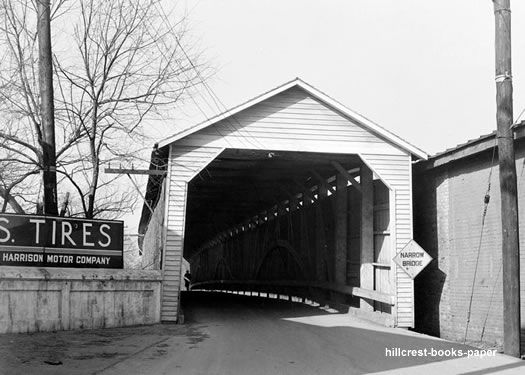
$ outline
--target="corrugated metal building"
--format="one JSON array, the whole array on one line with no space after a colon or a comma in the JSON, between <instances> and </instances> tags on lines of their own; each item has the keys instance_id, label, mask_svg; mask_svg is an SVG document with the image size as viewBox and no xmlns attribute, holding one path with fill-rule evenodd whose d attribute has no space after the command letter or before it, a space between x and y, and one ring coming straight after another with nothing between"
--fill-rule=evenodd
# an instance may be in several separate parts
<instances>
[{"instance_id":1,"label":"corrugated metal building","mask_svg":"<svg viewBox=\"0 0 525 375\"><path fill-rule=\"evenodd\" d=\"M501 221L498 164L495 132L416 163L414 167L414 229L416 241L435 259L415 280L416 315L416 330L456 341L465 341L480 345L501 346L503 338L503 310L501 252ZM525 211L525 123L515 127L515 143L519 204L521 268L522 343L525 337ZM485 222L482 230L484 206L484 198L490 185L490 201L487 207Z\"/></svg>"},{"instance_id":2,"label":"corrugated metal building","mask_svg":"<svg viewBox=\"0 0 525 375\"><path fill-rule=\"evenodd\" d=\"M394 325L411 328L414 324L414 281L391 260L412 238L412 161L426 157L425 153L390 132L351 110L299 79L295 79L201 124L176 134L160 142L152 160L151 169L161 168L163 157L167 160L167 177L150 176L146 198L155 209L153 216L145 207L139 228L147 240L162 225L162 241L143 240L144 253L162 249L161 267L164 275L161 311L162 321L176 321L178 311L182 255L195 267L206 261L206 269L214 269L216 274L221 264L208 264L213 257L204 255L220 251L217 262L225 262L224 250L229 239L246 232L256 231L274 218L308 211L308 207L319 207L329 195L336 204L327 206L333 237L322 246L331 254L325 275L316 271L315 260L297 243L290 244L290 238L280 242L301 263L313 274L305 276L311 281L330 283L340 290L353 282L347 278L348 270L356 260L358 276L354 284L363 301L377 295L392 302L393 308L388 311ZM233 256L243 261L242 275L230 275L232 279L250 279L253 269L242 259L268 256L268 252L254 253L246 245ZM354 258L348 251L353 238L359 241ZM372 220L374 210L381 212L381 222ZM352 206L352 194L360 194L359 202ZM360 216L360 224L352 223L356 211Z\"/></svg>"}]
</instances>

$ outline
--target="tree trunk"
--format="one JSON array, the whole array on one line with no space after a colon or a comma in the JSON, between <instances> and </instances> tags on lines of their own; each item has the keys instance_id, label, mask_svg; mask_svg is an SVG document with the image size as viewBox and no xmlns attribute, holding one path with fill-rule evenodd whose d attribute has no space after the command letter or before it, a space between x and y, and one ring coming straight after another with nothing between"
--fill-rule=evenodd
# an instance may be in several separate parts
<instances>
[{"instance_id":1,"label":"tree trunk","mask_svg":"<svg viewBox=\"0 0 525 375\"><path fill-rule=\"evenodd\" d=\"M25 211L10 193L10 192L2 188L0 188L0 195L9 206L17 213L21 214L25 214ZM5 212L4 208L2 211Z\"/></svg>"}]
</instances>

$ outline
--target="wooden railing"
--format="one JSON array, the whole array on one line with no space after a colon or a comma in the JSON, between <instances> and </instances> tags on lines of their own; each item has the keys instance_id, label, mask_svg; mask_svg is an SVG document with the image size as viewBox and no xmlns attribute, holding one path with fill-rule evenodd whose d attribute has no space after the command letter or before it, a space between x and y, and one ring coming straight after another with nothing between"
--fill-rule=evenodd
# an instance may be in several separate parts
<instances>
[{"instance_id":1,"label":"wooden railing","mask_svg":"<svg viewBox=\"0 0 525 375\"><path fill-rule=\"evenodd\" d=\"M394 296L384 293L372 290L357 287L324 282L314 282L291 280L266 281L262 280L216 280L212 281L196 282L191 285L191 290L206 289L234 289L230 287L241 286L255 286L270 287L313 288L326 290L367 299L391 305L395 304ZM242 288L243 290L247 290L246 288Z\"/></svg>"}]
</instances>

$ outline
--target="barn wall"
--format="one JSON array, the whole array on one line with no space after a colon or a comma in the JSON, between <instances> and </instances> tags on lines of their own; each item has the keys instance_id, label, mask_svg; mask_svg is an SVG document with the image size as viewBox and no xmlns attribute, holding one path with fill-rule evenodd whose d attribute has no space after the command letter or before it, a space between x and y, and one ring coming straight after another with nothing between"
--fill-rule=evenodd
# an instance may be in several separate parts
<instances>
[{"instance_id":1,"label":"barn wall","mask_svg":"<svg viewBox=\"0 0 525 375\"><path fill-rule=\"evenodd\" d=\"M411 204L411 155L333 110L301 89L292 88L251 107L229 118L182 138L171 145L169 198L167 202L167 229L165 274L167 275L166 304L163 308L163 319L176 319L176 309L178 305L178 292L180 268L184 230L184 214L187 186L187 182L222 149L227 148L322 152L350 154L359 154L369 165L395 192L395 200L393 214L392 242L396 252L402 249L412 237ZM393 281L398 284L398 309L393 313L398 315L398 326L413 327L413 281L403 272L392 265L396 276Z\"/></svg>"},{"instance_id":2,"label":"barn wall","mask_svg":"<svg viewBox=\"0 0 525 375\"><path fill-rule=\"evenodd\" d=\"M497 157L492 170L490 197L479 255L479 261L476 275L476 262L481 233L483 202L489 179L492 153L488 152L474 157L463 159L426 171L415 169L414 188L416 239L435 260L416 278L416 328L420 331L456 341L464 341L471 295L472 305L467 341L501 347L503 332L503 314L501 262L501 223L499 181ZM525 210L520 210L521 283L522 327L525 327L525 242ZM521 142L516 153L516 163L518 182L519 207L525 206L525 148ZM522 342L525 337L522 329Z\"/></svg>"}]
</instances>

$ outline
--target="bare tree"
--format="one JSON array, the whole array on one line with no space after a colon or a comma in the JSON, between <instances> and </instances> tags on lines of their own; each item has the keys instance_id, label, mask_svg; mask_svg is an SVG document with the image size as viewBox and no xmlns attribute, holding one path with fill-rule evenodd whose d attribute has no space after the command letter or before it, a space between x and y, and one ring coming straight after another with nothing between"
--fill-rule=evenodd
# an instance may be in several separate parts
<instances>
[{"instance_id":1,"label":"bare tree","mask_svg":"<svg viewBox=\"0 0 525 375\"><path fill-rule=\"evenodd\" d=\"M67 14L67 25L60 28L61 37L55 36L55 114L57 129L57 170L60 175L59 186L61 192L73 192L69 214L89 217L114 216L133 206L136 196L114 180L119 177L108 177L101 172L102 165L111 162L131 162L139 156L147 137L143 124L154 125L156 121L170 115L179 101L184 99L205 74L198 55L188 46L184 46L186 35L184 19L171 25L158 0L80 0L71 3L69 8L57 3L54 8L54 15ZM0 76L0 113L8 113L9 124L0 133L1 160L7 160L8 151L17 155L16 165L28 165L27 172L39 173L41 169L41 152L38 146L41 135L38 105L38 81L35 77L36 56L32 1L26 0L0 0L2 4L2 29L7 35L4 41L9 49L2 61ZM5 61L10 69L3 70Z\"/></svg>"},{"instance_id":2,"label":"bare tree","mask_svg":"<svg viewBox=\"0 0 525 375\"><path fill-rule=\"evenodd\" d=\"M5 212L8 203L15 212L24 212L23 206L28 206L22 201L27 200L30 204L38 194L39 183L35 183L35 176L39 175L43 166L43 146L44 142L40 111L40 102L38 86L38 52L36 28L37 22L35 4L27 0L0 0L0 62L1 66L0 73L0 178L1 185L0 196L5 201L2 208ZM53 15L63 2L57 1L53 10ZM67 146L64 145L57 155L62 154Z\"/></svg>"},{"instance_id":3,"label":"bare tree","mask_svg":"<svg viewBox=\"0 0 525 375\"><path fill-rule=\"evenodd\" d=\"M16 152L10 150L7 140L0 138L0 149L3 146L7 146L3 148L4 152L3 153L4 157L0 161L0 197L2 198L3 202L0 209L0 212L6 212L8 205L17 213L25 213L24 208L17 202L16 195L17 190L27 186L26 182L31 176L36 174L35 169L33 165L29 165L29 170L27 171L19 169L20 159Z\"/></svg>"}]
</instances>

